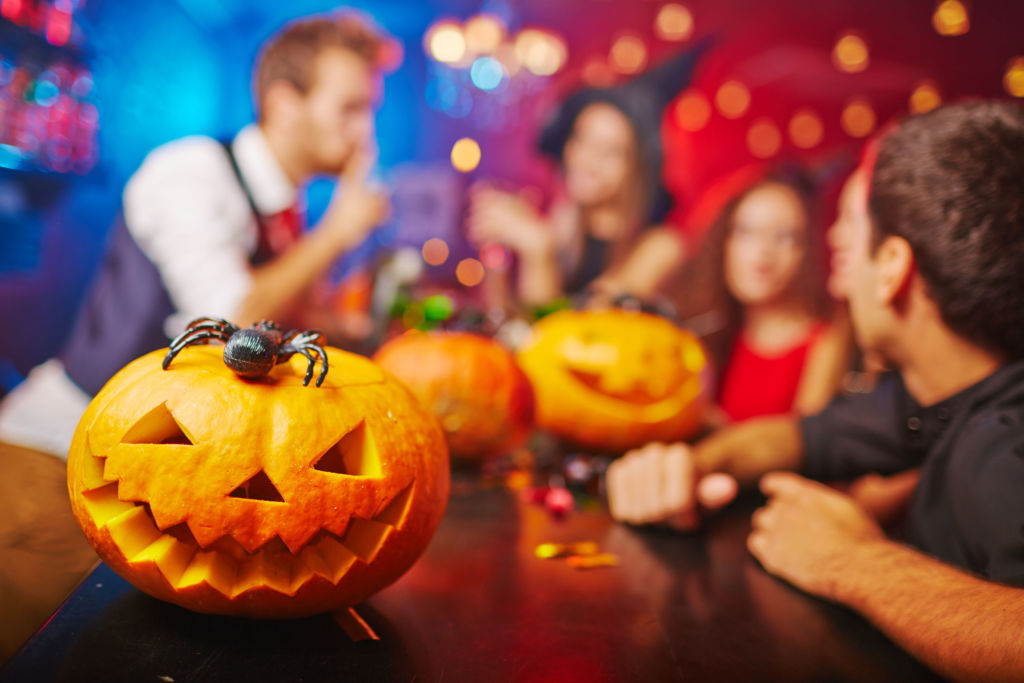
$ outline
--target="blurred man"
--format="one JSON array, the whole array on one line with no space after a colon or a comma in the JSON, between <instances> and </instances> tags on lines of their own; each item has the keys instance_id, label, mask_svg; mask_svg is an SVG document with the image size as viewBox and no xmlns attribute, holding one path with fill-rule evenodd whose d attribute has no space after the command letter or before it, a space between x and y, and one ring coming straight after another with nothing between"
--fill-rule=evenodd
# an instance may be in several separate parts
<instances>
[{"instance_id":1,"label":"blurred man","mask_svg":"<svg viewBox=\"0 0 1024 683\"><path fill-rule=\"evenodd\" d=\"M115 372L137 356L164 346L192 319L204 316L223 317L243 327L263 318L286 324L301 312L309 290L341 253L359 243L388 213L387 198L366 182L374 151L373 109L385 39L353 15L299 19L267 42L254 69L254 92L258 121L242 130L228 145L199 135L175 141L154 150L125 186L122 221L114 228L104 262L61 356L38 367L0 406L0 440L35 448L66 457L74 427L90 399ZM303 234L296 205L298 188L315 174L339 175L340 185L321 221Z\"/></svg>"},{"instance_id":2,"label":"blurred man","mask_svg":"<svg viewBox=\"0 0 1024 683\"><path fill-rule=\"evenodd\" d=\"M1024 108L1008 103L979 102L946 107L909 119L881 139L877 150L848 181L837 222L831 230L836 275L847 294L858 341L865 350L878 353L899 370L884 377L872 393L836 399L816 417L758 419L720 432L691 449L681 445L650 445L616 462L607 473L612 515L633 523L664 522L683 529L697 525L700 510L720 507L733 498L739 486L759 485L769 502L754 514L748 547L768 571L807 591L858 610L903 647L943 675L958 679L1024 680L1024 426ZM921 467L904 522L903 537L914 549L887 539L875 521L852 498L785 470L796 470L823 481L847 479L871 472L892 473Z\"/></svg>"}]
</instances>

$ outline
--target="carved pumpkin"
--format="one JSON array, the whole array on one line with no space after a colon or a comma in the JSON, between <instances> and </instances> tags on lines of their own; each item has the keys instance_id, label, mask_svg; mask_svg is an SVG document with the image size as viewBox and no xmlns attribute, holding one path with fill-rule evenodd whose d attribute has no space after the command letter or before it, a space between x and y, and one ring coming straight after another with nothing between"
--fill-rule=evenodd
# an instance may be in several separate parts
<instances>
[{"instance_id":1,"label":"carved pumpkin","mask_svg":"<svg viewBox=\"0 0 1024 683\"><path fill-rule=\"evenodd\" d=\"M537 424L587 448L619 452L652 441L671 441L692 437L700 427L708 395L707 356L696 336L661 317L637 312L614 309L599 311L563 311L546 316L534 325L530 336L516 357L530 379L535 391Z\"/></svg>"},{"instance_id":2,"label":"carved pumpkin","mask_svg":"<svg viewBox=\"0 0 1024 683\"><path fill-rule=\"evenodd\" d=\"M453 332L409 332L393 339L381 347L374 356L375 361L402 381L438 419L444 431L452 454L469 459L479 459L505 452L525 442L533 425L533 393L528 380L509 351L496 342L478 335Z\"/></svg>"},{"instance_id":3,"label":"carved pumpkin","mask_svg":"<svg viewBox=\"0 0 1024 683\"><path fill-rule=\"evenodd\" d=\"M75 516L102 558L117 572L146 593L197 611L264 617L302 616L356 604L397 579L422 553L444 513L449 487L447 450L436 422L405 389L368 360L331 347L329 375L321 388L301 386L307 360L297 354L260 381L243 380L222 364L222 347L198 346L185 349L165 372L161 367L164 351L153 352L131 363L110 380L88 407L75 433L68 460L69 491Z\"/></svg>"}]
</instances>

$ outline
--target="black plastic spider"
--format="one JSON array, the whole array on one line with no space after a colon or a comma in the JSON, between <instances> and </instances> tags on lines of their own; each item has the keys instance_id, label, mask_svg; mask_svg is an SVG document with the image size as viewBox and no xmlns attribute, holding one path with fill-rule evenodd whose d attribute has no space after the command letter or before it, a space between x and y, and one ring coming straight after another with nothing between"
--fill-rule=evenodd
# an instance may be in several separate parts
<instances>
[{"instance_id":1,"label":"black plastic spider","mask_svg":"<svg viewBox=\"0 0 1024 683\"><path fill-rule=\"evenodd\" d=\"M161 365L165 371L177 354L187 346L215 339L225 342L223 358L225 364L240 376L251 378L264 377L275 365L287 361L294 353L301 353L309 360L303 385L307 387L312 378L317 357L321 363L321 370L315 385L320 387L328 371L328 357L323 347L324 337L319 331L289 331L284 333L271 321L261 321L248 328L242 329L224 319L210 318L200 318L190 322L185 331L171 342L168 352ZM315 359L312 352L317 354Z\"/></svg>"}]
</instances>

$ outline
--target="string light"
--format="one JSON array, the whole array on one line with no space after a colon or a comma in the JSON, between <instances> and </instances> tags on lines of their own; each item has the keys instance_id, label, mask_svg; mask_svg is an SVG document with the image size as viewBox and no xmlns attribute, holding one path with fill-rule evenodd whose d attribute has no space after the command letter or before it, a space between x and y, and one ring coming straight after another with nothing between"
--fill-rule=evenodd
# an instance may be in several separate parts
<instances>
[{"instance_id":1,"label":"string light","mask_svg":"<svg viewBox=\"0 0 1024 683\"><path fill-rule=\"evenodd\" d=\"M782 138L777 126L770 120L766 118L761 118L754 122L750 127L747 134L747 144L750 151L754 156L764 159L774 156L779 150L781 146Z\"/></svg>"},{"instance_id":2,"label":"string light","mask_svg":"<svg viewBox=\"0 0 1024 683\"><path fill-rule=\"evenodd\" d=\"M1014 97L1024 97L1024 56L1018 56L1010 60L1003 81L1004 86L1008 94Z\"/></svg>"},{"instance_id":3,"label":"string light","mask_svg":"<svg viewBox=\"0 0 1024 683\"><path fill-rule=\"evenodd\" d=\"M437 238L430 238L422 246L421 253L424 261L428 264L434 266L439 266L446 262L449 256L450 252L448 245L443 239Z\"/></svg>"},{"instance_id":4,"label":"string light","mask_svg":"<svg viewBox=\"0 0 1024 683\"><path fill-rule=\"evenodd\" d=\"M609 55L609 61L613 68L621 73L628 74L634 74L640 72L647 63L647 48L641 39L632 35L623 35L613 42Z\"/></svg>"},{"instance_id":5,"label":"string light","mask_svg":"<svg viewBox=\"0 0 1024 683\"><path fill-rule=\"evenodd\" d=\"M691 13L685 6L674 3L667 3L659 10L655 22L655 32L659 38L669 41L684 41L692 35L694 21Z\"/></svg>"},{"instance_id":6,"label":"string light","mask_svg":"<svg viewBox=\"0 0 1024 683\"><path fill-rule=\"evenodd\" d=\"M505 77L505 72L503 67L499 61L492 57L479 57L473 63L470 69L470 78L472 82L477 88L487 91L493 90L501 84Z\"/></svg>"},{"instance_id":7,"label":"string light","mask_svg":"<svg viewBox=\"0 0 1024 683\"><path fill-rule=\"evenodd\" d=\"M715 97L716 106L722 115L730 119L735 119L744 115L749 108L751 97L748 89L740 82L732 80L722 84L717 91Z\"/></svg>"},{"instance_id":8,"label":"string light","mask_svg":"<svg viewBox=\"0 0 1024 683\"><path fill-rule=\"evenodd\" d=\"M852 32L845 32L837 41L832 52L833 63L838 70L848 73L857 73L865 70L869 62L869 53L867 45L863 38Z\"/></svg>"},{"instance_id":9,"label":"string light","mask_svg":"<svg viewBox=\"0 0 1024 683\"><path fill-rule=\"evenodd\" d=\"M817 114L811 108L801 108L794 113L789 122L788 131L790 139L795 146L802 149L809 149L818 145L824 137L824 126Z\"/></svg>"},{"instance_id":10,"label":"string light","mask_svg":"<svg viewBox=\"0 0 1024 683\"><path fill-rule=\"evenodd\" d=\"M932 16L933 27L942 36L956 36L965 34L969 31L970 25L967 7L959 0L945 0L939 2Z\"/></svg>"},{"instance_id":11,"label":"string light","mask_svg":"<svg viewBox=\"0 0 1024 683\"><path fill-rule=\"evenodd\" d=\"M686 131L695 132L703 128L707 123L711 114L711 105L703 94L696 92L690 92L683 95L678 101L674 109L674 118L678 126Z\"/></svg>"},{"instance_id":12,"label":"string light","mask_svg":"<svg viewBox=\"0 0 1024 683\"><path fill-rule=\"evenodd\" d=\"M481 158L481 150L478 143L471 138L465 137L460 139L454 143L451 152L451 162L454 168L461 172L469 172L475 169L479 165Z\"/></svg>"},{"instance_id":13,"label":"string light","mask_svg":"<svg viewBox=\"0 0 1024 683\"><path fill-rule=\"evenodd\" d=\"M535 29L525 29L516 36L514 48L516 57L523 66L536 75L545 76L552 75L562 68L567 58L567 47L561 39L549 33Z\"/></svg>"},{"instance_id":14,"label":"string light","mask_svg":"<svg viewBox=\"0 0 1024 683\"><path fill-rule=\"evenodd\" d=\"M436 60L443 63L454 63L460 61L466 54L466 42L460 27L453 22L440 22L431 27L425 37L428 53Z\"/></svg>"},{"instance_id":15,"label":"string light","mask_svg":"<svg viewBox=\"0 0 1024 683\"><path fill-rule=\"evenodd\" d=\"M864 98L854 98L849 101L844 108L841 115L841 125L844 131L852 137L862 138L867 136L875 129L876 119L874 111L869 103Z\"/></svg>"},{"instance_id":16,"label":"string light","mask_svg":"<svg viewBox=\"0 0 1024 683\"><path fill-rule=\"evenodd\" d=\"M909 97L908 108L910 112L915 114L928 112L941 104L941 96L936 84L932 81L923 81L916 86Z\"/></svg>"},{"instance_id":17,"label":"string light","mask_svg":"<svg viewBox=\"0 0 1024 683\"><path fill-rule=\"evenodd\" d=\"M479 284L483 280L484 274L484 266L479 260L472 258L465 258L459 262L456 268L456 278L461 285L468 287L473 287Z\"/></svg>"},{"instance_id":18,"label":"string light","mask_svg":"<svg viewBox=\"0 0 1024 683\"><path fill-rule=\"evenodd\" d=\"M493 54L502 43L505 36L505 27L497 17L487 14L480 14L469 19L465 24L463 32L465 37L466 48L470 53L478 55L486 55Z\"/></svg>"}]
</instances>

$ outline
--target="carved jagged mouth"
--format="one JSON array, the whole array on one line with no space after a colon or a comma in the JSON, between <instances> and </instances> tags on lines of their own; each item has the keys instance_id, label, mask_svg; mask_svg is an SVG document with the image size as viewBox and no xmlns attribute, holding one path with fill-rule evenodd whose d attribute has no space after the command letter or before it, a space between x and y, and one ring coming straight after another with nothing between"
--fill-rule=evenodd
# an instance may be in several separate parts
<instances>
[{"instance_id":1,"label":"carved jagged mouth","mask_svg":"<svg viewBox=\"0 0 1024 683\"><path fill-rule=\"evenodd\" d=\"M118 482L84 492L83 497L88 512L98 528L107 530L129 564L152 562L176 591L205 582L230 599L254 588L267 587L291 596L314 575L319 575L336 585L356 562L371 563L388 537L404 521L412 496L412 483L371 519L351 518L343 537L322 530L297 554L291 553L277 537L251 554L227 536L206 549L199 546L183 524L164 530L158 528L146 504L118 499Z\"/></svg>"},{"instance_id":2,"label":"carved jagged mouth","mask_svg":"<svg viewBox=\"0 0 1024 683\"><path fill-rule=\"evenodd\" d=\"M106 530L129 564L153 563L172 587L178 591L204 582L231 599L253 588L268 587L290 596L316 574L336 585L356 563L371 563L389 536L403 523L411 503L414 483L410 483L370 519L351 517L341 536L322 528L300 546L290 549L278 535L256 546L245 546L228 534L198 542L186 522L167 522L162 528L148 505L109 468L108 454L98 455L87 438L87 454L96 477L106 482L82 493L85 508L98 529ZM361 421L309 466L325 477L379 479L382 475L379 451L367 426ZM189 430L175 418L165 404L160 404L137 421L120 440L119 449L180 448L179 457L195 446ZM254 506L280 506L285 500L262 469L226 496L247 499Z\"/></svg>"},{"instance_id":3,"label":"carved jagged mouth","mask_svg":"<svg viewBox=\"0 0 1024 683\"><path fill-rule=\"evenodd\" d=\"M664 399L664 396L653 396L641 386L635 386L625 391L609 391L604 385L605 380L601 374L571 367L567 367L568 373L587 388L596 393L601 394L633 404L640 405L654 404Z\"/></svg>"}]
</instances>

